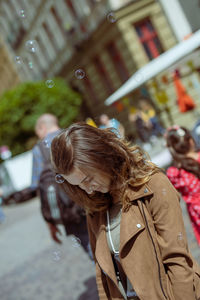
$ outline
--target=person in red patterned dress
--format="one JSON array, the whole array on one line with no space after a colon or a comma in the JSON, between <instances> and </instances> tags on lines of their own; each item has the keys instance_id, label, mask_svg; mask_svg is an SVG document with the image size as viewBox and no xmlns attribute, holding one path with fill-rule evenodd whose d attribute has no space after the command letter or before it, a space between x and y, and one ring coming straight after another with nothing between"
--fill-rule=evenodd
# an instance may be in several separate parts
<instances>
[{"instance_id":1,"label":"person in red patterned dress","mask_svg":"<svg viewBox=\"0 0 200 300\"><path fill-rule=\"evenodd\" d=\"M167 130L166 134L166 138L167 146L172 154L173 160L173 166L169 167L166 172L168 177L174 186L181 194L183 199L186 203L188 212L192 225L195 236L200 247L200 152L197 152L195 142L189 130L183 127L173 126Z\"/></svg>"}]
</instances>

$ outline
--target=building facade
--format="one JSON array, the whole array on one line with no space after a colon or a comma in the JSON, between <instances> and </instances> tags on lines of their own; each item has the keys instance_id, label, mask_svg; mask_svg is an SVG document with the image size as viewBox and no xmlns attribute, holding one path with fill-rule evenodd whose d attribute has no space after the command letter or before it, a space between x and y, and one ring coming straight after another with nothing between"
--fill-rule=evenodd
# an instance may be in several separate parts
<instances>
[{"instance_id":1,"label":"building facade","mask_svg":"<svg viewBox=\"0 0 200 300\"><path fill-rule=\"evenodd\" d=\"M21 79L19 75L18 76L18 71L17 67L13 61L14 58L9 50L8 46L0 36L0 95L4 93L5 91L10 89L14 87L20 83L21 81Z\"/></svg>"},{"instance_id":2,"label":"building facade","mask_svg":"<svg viewBox=\"0 0 200 300\"><path fill-rule=\"evenodd\" d=\"M154 0L71 0L9 0L0 2L0 31L12 54L14 64L22 81L29 80L51 79L56 76L62 76L70 86L82 93L88 116L93 118L98 123L99 114L107 112L110 117L117 117L125 126L128 132L134 130L128 120L128 109L125 101L119 101L109 108L104 105L105 99L116 90L137 70L153 59L177 44L178 40L160 1ZM133 105L143 94L154 96L153 88L147 85L147 89L139 89L129 96ZM163 107L160 105L161 117L166 123L168 118L162 113Z\"/></svg>"},{"instance_id":3,"label":"building facade","mask_svg":"<svg viewBox=\"0 0 200 300\"><path fill-rule=\"evenodd\" d=\"M70 60L63 67L59 74L67 79L67 81L78 87L84 95L97 123L99 114L106 111L111 116L116 116L125 125L127 132L134 130L128 120L128 109L120 102L116 103L110 107L105 107L104 103L105 99L123 84L134 72L147 63L175 45L177 41L167 20L159 2L152 0L142 0L138 1L128 1L126 5L117 7L115 2L115 11L108 12L103 18L101 23L85 42L82 43ZM138 90L131 97L135 102L142 95L142 91ZM85 75L81 80L74 75L75 70L81 70Z\"/></svg>"}]
</instances>

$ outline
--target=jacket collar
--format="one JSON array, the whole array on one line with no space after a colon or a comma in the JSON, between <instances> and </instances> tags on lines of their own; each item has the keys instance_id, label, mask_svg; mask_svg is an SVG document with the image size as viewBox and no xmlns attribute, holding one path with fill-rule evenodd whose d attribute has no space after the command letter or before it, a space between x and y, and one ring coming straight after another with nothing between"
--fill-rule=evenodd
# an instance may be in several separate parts
<instances>
[{"instance_id":1,"label":"jacket collar","mask_svg":"<svg viewBox=\"0 0 200 300\"><path fill-rule=\"evenodd\" d=\"M139 187L133 187L129 188L127 196L129 197L131 201L134 201L144 197L149 196L153 194L153 192L149 186L148 183L145 184Z\"/></svg>"}]
</instances>

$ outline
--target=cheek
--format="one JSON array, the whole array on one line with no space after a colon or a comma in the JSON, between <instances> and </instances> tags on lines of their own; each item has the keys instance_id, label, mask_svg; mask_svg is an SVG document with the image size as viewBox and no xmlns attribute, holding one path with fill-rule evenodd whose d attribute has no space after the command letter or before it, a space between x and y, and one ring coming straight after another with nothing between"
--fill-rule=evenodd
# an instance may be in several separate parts
<instances>
[{"instance_id":1,"label":"cheek","mask_svg":"<svg viewBox=\"0 0 200 300\"><path fill-rule=\"evenodd\" d=\"M110 186L111 182L110 178L104 178L106 177L102 178L102 182L104 186Z\"/></svg>"}]
</instances>

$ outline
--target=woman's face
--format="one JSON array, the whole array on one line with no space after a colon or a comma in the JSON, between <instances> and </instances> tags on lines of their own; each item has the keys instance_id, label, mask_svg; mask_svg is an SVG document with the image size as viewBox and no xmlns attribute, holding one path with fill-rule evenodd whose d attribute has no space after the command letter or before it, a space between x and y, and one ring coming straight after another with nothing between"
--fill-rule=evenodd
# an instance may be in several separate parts
<instances>
[{"instance_id":1,"label":"woman's face","mask_svg":"<svg viewBox=\"0 0 200 300\"><path fill-rule=\"evenodd\" d=\"M105 173L95 169L87 169L81 170L78 168L74 168L72 172L71 173L67 175L61 174L66 181L72 185L76 185L78 186L89 194L91 194L94 192L98 192L105 193L109 192L111 183L111 178Z\"/></svg>"}]
</instances>

